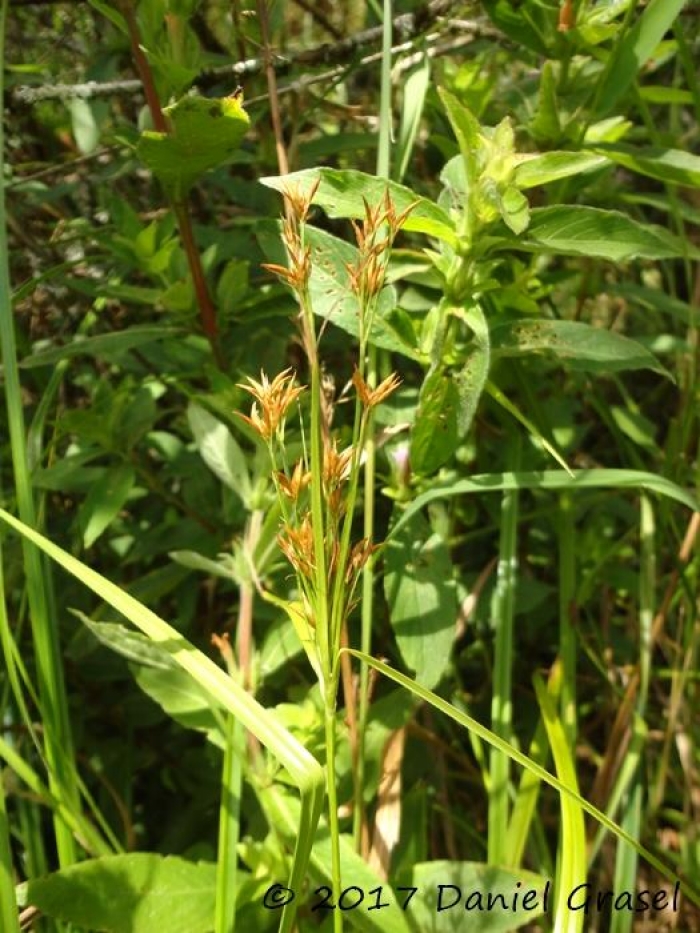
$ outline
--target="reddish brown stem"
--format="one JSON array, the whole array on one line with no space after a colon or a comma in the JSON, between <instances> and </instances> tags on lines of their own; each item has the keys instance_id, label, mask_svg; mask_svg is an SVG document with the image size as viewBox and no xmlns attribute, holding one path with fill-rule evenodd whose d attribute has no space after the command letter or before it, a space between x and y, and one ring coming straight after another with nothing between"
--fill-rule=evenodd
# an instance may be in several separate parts
<instances>
[{"instance_id":1,"label":"reddish brown stem","mask_svg":"<svg viewBox=\"0 0 700 933\"><path fill-rule=\"evenodd\" d=\"M280 112L276 77L271 49L268 10L266 0L258 0L257 5L258 16L263 44L264 59L269 96L271 117L274 133L278 166L280 175L289 174L289 164L283 134L282 122Z\"/></svg>"},{"instance_id":2,"label":"reddish brown stem","mask_svg":"<svg viewBox=\"0 0 700 933\"><path fill-rule=\"evenodd\" d=\"M223 361L218 343L218 331L215 309L209 291L194 235L190 214L186 202L173 202L173 209L177 220L181 238L189 266L203 330L210 343L217 364L223 369ZM143 87L154 128L160 133L169 133L170 129L158 96L151 68L141 46L139 29L133 7L128 0L120 6L128 28L134 61Z\"/></svg>"},{"instance_id":3,"label":"reddish brown stem","mask_svg":"<svg viewBox=\"0 0 700 933\"><path fill-rule=\"evenodd\" d=\"M218 364L221 365L222 361L218 344L218 331L215 308L210 296L199 252L196 245L190 214L186 204L182 202L175 202L173 206L177 220L181 237L191 273L202 325L205 334L209 340Z\"/></svg>"},{"instance_id":4,"label":"reddish brown stem","mask_svg":"<svg viewBox=\"0 0 700 933\"><path fill-rule=\"evenodd\" d=\"M125 2L121 6L128 30L134 62L140 79L141 80L154 127L158 132L167 133L169 128L161 106L150 66L141 46L139 30L134 10L129 2Z\"/></svg>"}]
</instances>

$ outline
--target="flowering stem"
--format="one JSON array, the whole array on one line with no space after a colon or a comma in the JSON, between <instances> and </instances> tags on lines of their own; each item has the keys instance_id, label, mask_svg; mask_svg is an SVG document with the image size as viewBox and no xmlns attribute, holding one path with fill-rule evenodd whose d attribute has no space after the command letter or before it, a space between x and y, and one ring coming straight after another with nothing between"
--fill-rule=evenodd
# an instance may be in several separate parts
<instances>
[{"instance_id":1,"label":"flowering stem","mask_svg":"<svg viewBox=\"0 0 700 933\"><path fill-rule=\"evenodd\" d=\"M325 726L327 781L329 830L331 841L331 865L333 900L336 906L333 916L333 923L334 933L342 932L342 914L338 907L338 901L342 888L340 854L340 831L338 811L335 760L336 754L336 724L335 717L337 697L337 674L329 679L325 695Z\"/></svg>"},{"instance_id":2,"label":"flowering stem","mask_svg":"<svg viewBox=\"0 0 700 933\"><path fill-rule=\"evenodd\" d=\"M360 668L358 726L358 764L354 788L353 831L356 847L360 854L367 855L369 851L369 835L364 804L365 764L365 737L369 707L369 666L362 664ZM372 427L373 418L370 410L368 414L368 428L364 442L365 461L364 470L364 518L363 533L368 540L373 541L374 527L375 449ZM361 643L361 649L366 655L371 653L374 581L374 562L371 555L362 572ZM367 375L369 385L376 385L376 349L372 344L369 349Z\"/></svg>"}]
</instances>

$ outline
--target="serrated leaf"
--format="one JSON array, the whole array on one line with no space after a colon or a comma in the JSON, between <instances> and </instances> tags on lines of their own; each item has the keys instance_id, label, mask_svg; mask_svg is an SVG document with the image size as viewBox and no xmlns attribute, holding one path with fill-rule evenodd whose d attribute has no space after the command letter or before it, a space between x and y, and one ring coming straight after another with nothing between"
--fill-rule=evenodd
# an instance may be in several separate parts
<instances>
[{"instance_id":1,"label":"serrated leaf","mask_svg":"<svg viewBox=\"0 0 700 933\"><path fill-rule=\"evenodd\" d=\"M159 180L170 197L181 202L200 177L210 170L224 164L234 157L249 126L249 118L238 97L214 98L188 96L163 109L171 127L169 132L143 131L137 147L137 154Z\"/></svg>"},{"instance_id":2,"label":"serrated leaf","mask_svg":"<svg viewBox=\"0 0 700 933\"><path fill-rule=\"evenodd\" d=\"M418 513L391 541L385 550L385 570L384 588L392 625L401 655L406 665L414 671L416 681L429 688L434 687L441 679L449 663L451 649L454 638L457 613L456 591L452 578L452 566L447 545L439 535L433 534L426 520Z\"/></svg>"},{"instance_id":3,"label":"serrated leaf","mask_svg":"<svg viewBox=\"0 0 700 933\"><path fill-rule=\"evenodd\" d=\"M150 853L130 853L93 859L26 882L26 903L37 908L46 916L101 933L153 933L166 930L170 933L209 933L213 929L216 874L215 863L191 862L181 858Z\"/></svg>"}]
</instances>

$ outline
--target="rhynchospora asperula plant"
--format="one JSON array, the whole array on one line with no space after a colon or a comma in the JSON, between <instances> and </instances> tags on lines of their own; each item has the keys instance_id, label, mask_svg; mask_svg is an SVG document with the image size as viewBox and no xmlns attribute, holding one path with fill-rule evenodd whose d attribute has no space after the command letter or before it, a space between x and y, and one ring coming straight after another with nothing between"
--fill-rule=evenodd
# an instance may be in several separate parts
<instances>
[{"instance_id":1,"label":"rhynchospora asperula plant","mask_svg":"<svg viewBox=\"0 0 700 933\"><path fill-rule=\"evenodd\" d=\"M277 542L297 578L297 597L284 600L262 589L261 595L287 611L319 681L324 710L329 825L331 830L334 890L340 890L339 816L335 783L336 709L339 682L342 672L347 719L353 757L357 757L359 731L349 659L340 649L350 642L347 623L355 601L358 582L376 547L368 534L353 541L352 526L359 486L363 453L373 430L373 410L395 391L401 382L394 373L378 383L367 364L371 329L385 282L388 261L394 239L409 210L397 215L388 193L374 208L365 202L364 219L353 224L357 246L354 260L346 265L349 291L356 300L359 354L351 381L355 397L350 444L341 447L333 432L334 399L329 396L319 357L320 332L316 330L310 283L314 272L314 254L306 234L307 218L318 184L305 191L291 183L284 194L286 210L282 233L289 264L265 266L291 288L297 300L299 329L310 375L309 386L297 385L296 376L289 368L271 380L264 374L241 385L254 399L250 414L243 417L265 442L269 452L281 518ZM309 396L302 422L302 456L290 464L285 446L285 424L304 395ZM365 488L365 507L374 490Z\"/></svg>"},{"instance_id":2,"label":"rhynchospora asperula plant","mask_svg":"<svg viewBox=\"0 0 700 933\"><path fill-rule=\"evenodd\" d=\"M311 377L309 387L298 385L294 374L289 368L272 379L261 373L260 381L251 378L239 385L255 399L249 415L242 415L267 445L272 465L272 475L282 518L277 542L295 572L300 599L284 604L296 627L322 687L335 702L338 680L338 660L342 629L354 604L354 595L360 574L376 547L369 539L350 540L363 450L373 409L384 401L400 384L394 373L375 386L368 381L365 363L368 341L378 297L384 287L388 258L396 235L408 212L397 215L388 193L374 208L365 202L365 217L353 225L357 246L356 260L347 266L349 290L356 296L359 313L359 356L351 381L355 391L355 410L351 445L339 450L330 422L332 407L325 403L318 349L319 343L310 293L313 257L305 235L307 218L318 183L303 192L291 183L285 193L286 215L281 228L289 265L265 265L293 290L299 306L298 323ZM304 454L294 465L286 462L284 438L286 417L304 393L309 393L310 423L303 432Z\"/></svg>"}]
</instances>

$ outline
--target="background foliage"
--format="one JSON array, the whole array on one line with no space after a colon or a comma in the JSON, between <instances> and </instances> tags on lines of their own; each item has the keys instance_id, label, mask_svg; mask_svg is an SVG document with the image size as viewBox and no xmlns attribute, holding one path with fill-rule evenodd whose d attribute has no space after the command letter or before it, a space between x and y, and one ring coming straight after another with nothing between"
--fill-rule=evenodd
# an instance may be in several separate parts
<instances>
[{"instance_id":1,"label":"background foliage","mask_svg":"<svg viewBox=\"0 0 700 933\"><path fill-rule=\"evenodd\" d=\"M374 497L361 489L355 523L385 540L347 629L351 646L371 651L571 785L668 866L667 878L556 794L425 701L365 672L366 730L360 766L348 742L346 681L341 692L336 763L345 886L448 883L497 887L523 877L562 879L573 846L595 888L656 888L678 876L685 884L681 915L635 916L607 911L587 920L596 929L698 929L700 792L697 589L698 347L700 184L697 4L680 0L525 0L272 3L171 0L42 4L20 0L10 4L5 29L5 215L14 324L5 298L0 462L3 506L152 609L218 663L224 632L235 642L233 676L324 764L324 702L293 623L279 602L299 595L275 540L279 524L265 446L237 412L251 411L243 380L293 367L303 385L312 378L298 335L295 297L262 264L288 264L279 223L287 173L315 199L307 232L323 374L340 448L353 441L349 384L358 358L358 300L347 275L359 256L353 226L389 192L397 211L409 210L390 258L366 352L371 378L401 377L401 386L373 415ZM215 862L221 855L222 747L241 762L235 908L242 927L276 930L280 915L259 909L263 891L286 878L299 813L282 774L169 657L75 579L8 534L2 539L3 757L10 848L0 861L10 867L28 923L32 905L45 913L35 929L214 930ZM423 903L404 915L348 911L347 926L452 930L450 912L434 917ZM116 877L121 891L170 893L163 919L138 895L132 913L108 908ZM330 844L324 822L308 868L313 885L330 882ZM392 23L391 110L381 91L382 18ZM70 871L98 894L76 915ZM305 444L297 418L285 435L290 464ZM300 908L301 929L331 928L331 917ZM583 929L558 911L536 928ZM41 879L59 867L66 894ZM553 672L547 688L531 683L535 672ZM195 890L181 916L182 888ZM259 580L278 600L258 598Z\"/></svg>"}]
</instances>

